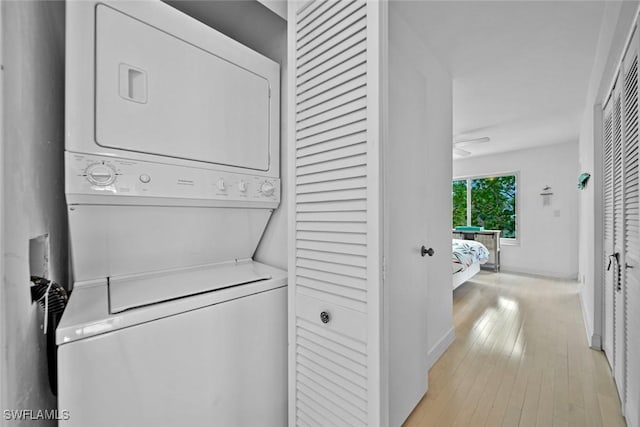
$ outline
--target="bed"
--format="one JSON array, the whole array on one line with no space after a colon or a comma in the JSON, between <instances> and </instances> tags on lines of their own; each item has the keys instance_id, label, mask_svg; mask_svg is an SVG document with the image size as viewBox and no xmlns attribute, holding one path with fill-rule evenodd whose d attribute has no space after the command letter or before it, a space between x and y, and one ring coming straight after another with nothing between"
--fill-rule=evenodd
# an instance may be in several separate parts
<instances>
[{"instance_id":1,"label":"bed","mask_svg":"<svg viewBox=\"0 0 640 427\"><path fill-rule=\"evenodd\" d=\"M489 258L489 251L484 245L476 241L452 239L452 262L453 284L453 290L462 284L478 273L480 269L480 265L486 263Z\"/></svg>"}]
</instances>

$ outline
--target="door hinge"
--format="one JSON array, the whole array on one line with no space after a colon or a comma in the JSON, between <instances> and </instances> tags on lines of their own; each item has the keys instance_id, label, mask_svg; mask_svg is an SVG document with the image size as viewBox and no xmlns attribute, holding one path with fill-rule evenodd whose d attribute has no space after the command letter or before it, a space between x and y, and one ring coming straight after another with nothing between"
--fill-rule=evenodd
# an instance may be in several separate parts
<instances>
[{"instance_id":1,"label":"door hinge","mask_svg":"<svg viewBox=\"0 0 640 427\"><path fill-rule=\"evenodd\" d=\"M384 282L386 280L387 268L387 263L386 258L384 255L382 258L382 277Z\"/></svg>"}]
</instances>

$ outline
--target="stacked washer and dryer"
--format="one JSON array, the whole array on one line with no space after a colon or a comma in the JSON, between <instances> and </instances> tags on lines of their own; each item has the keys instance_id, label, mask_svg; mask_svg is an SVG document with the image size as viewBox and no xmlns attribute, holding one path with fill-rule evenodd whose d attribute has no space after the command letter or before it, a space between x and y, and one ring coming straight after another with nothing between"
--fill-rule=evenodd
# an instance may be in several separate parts
<instances>
[{"instance_id":1,"label":"stacked washer and dryer","mask_svg":"<svg viewBox=\"0 0 640 427\"><path fill-rule=\"evenodd\" d=\"M280 203L279 156L279 65L161 2L149 1L88 1L67 3L66 192L70 231L74 285L72 296L57 330L59 391L59 409L69 411L69 420L59 422L65 426L285 426L287 406L286 272L252 260L272 212Z\"/></svg>"}]
</instances>

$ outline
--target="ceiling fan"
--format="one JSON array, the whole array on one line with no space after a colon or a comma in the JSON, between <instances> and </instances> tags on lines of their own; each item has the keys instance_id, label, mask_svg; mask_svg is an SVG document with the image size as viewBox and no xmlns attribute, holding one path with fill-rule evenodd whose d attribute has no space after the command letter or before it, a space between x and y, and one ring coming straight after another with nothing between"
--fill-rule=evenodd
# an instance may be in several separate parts
<instances>
[{"instance_id":1,"label":"ceiling fan","mask_svg":"<svg viewBox=\"0 0 640 427\"><path fill-rule=\"evenodd\" d=\"M453 152L457 155L463 157L471 156L471 152L458 147L458 145L468 144L473 143L485 143L490 141L490 137L482 137L478 138L467 139L457 140L453 140Z\"/></svg>"}]
</instances>

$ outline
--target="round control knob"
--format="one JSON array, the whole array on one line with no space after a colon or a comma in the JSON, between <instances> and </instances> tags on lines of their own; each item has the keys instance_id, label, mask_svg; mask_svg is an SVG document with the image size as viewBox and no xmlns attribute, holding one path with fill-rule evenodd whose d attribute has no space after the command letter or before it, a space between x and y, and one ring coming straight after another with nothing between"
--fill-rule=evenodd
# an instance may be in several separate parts
<instances>
[{"instance_id":1,"label":"round control knob","mask_svg":"<svg viewBox=\"0 0 640 427\"><path fill-rule=\"evenodd\" d=\"M260 190L264 195L269 196L273 195L275 190L275 188L273 184L269 182L265 182L261 185Z\"/></svg>"},{"instance_id":2,"label":"round control knob","mask_svg":"<svg viewBox=\"0 0 640 427\"><path fill-rule=\"evenodd\" d=\"M151 181L151 177L150 176L146 174L141 174L139 178L142 183L149 183Z\"/></svg>"},{"instance_id":3,"label":"round control knob","mask_svg":"<svg viewBox=\"0 0 640 427\"><path fill-rule=\"evenodd\" d=\"M330 314L326 311L324 311L320 313L320 318L322 322L323 323L327 324L330 320Z\"/></svg>"},{"instance_id":4,"label":"round control knob","mask_svg":"<svg viewBox=\"0 0 640 427\"><path fill-rule=\"evenodd\" d=\"M226 189L224 179L220 178L216 183L216 185L217 189L221 191L225 191Z\"/></svg>"},{"instance_id":5,"label":"round control knob","mask_svg":"<svg viewBox=\"0 0 640 427\"><path fill-rule=\"evenodd\" d=\"M238 184L238 188L240 192L246 192L247 190L247 186L246 182L242 181L239 181Z\"/></svg>"},{"instance_id":6,"label":"round control knob","mask_svg":"<svg viewBox=\"0 0 640 427\"><path fill-rule=\"evenodd\" d=\"M90 165L86 170L86 176L89 182L95 185L102 186L106 186L112 184L116 178L116 174L113 168L107 165L101 163Z\"/></svg>"}]
</instances>

